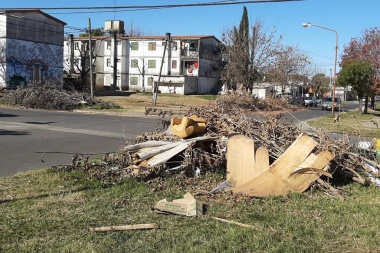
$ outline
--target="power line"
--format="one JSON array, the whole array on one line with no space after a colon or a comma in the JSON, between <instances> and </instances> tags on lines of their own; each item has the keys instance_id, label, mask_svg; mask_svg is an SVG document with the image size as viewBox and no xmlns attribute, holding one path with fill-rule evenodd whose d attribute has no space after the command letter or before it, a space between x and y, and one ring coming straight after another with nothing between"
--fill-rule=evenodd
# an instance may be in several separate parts
<instances>
[{"instance_id":1,"label":"power line","mask_svg":"<svg viewBox=\"0 0 380 253\"><path fill-rule=\"evenodd\" d=\"M247 4L270 3L286 2L290 2L303 1L305 0L258 0L240 1L234 0L236 1L228 1L224 0L224 1L211 2L201 3L177 4L163 5L153 5L121 6L106 6L84 7L44 7L22 8L13 8L13 10L37 9L44 10L112 10L110 11L101 11L104 12L116 12L116 8L120 11L138 11L156 9L187 7L194 7L217 6L228 5ZM94 13L92 12L83 11L81 12L59 13L49 13L52 14L67 14L90 13ZM99 13L99 11L96 12Z\"/></svg>"}]
</instances>

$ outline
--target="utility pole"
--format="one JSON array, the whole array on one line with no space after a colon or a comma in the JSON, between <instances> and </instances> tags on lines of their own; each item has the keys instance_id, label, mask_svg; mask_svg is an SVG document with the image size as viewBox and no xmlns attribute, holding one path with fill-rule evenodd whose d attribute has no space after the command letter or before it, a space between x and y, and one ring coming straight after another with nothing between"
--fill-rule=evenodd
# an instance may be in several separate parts
<instances>
[{"instance_id":1,"label":"utility pole","mask_svg":"<svg viewBox=\"0 0 380 253\"><path fill-rule=\"evenodd\" d=\"M155 107L156 105L158 89L160 82L160 80L162 72L163 65L165 57L165 54L168 42L171 40L171 35L170 33L166 33L165 39L165 43L164 48L163 55L161 63L159 75L157 84L154 84L153 95L153 103Z\"/></svg>"},{"instance_id":2,"label":"utility pole","mask_svg":"<svg viewBox=\"0 0 380 253\"><path fill-rule=\"evenodd\" d=\"M117 82L117 35L115 31L113 35L113 40L114 44L113 46L114 50L113 55L114 59L113 60L113 83L111 91L112 90L116 90Z\"/></svg>"},{"instance_id":3,"label":"utility pole","mask_svg":"<svg viewBox=\"0 0 380 253\"><path fill-rule=\"evenodd\" d=\"M74 72L74 41L73 34L70 34L70 74L73 74Z\"/></svg>"},{"instance_id":4,"label":"utility pole","mask_svg":"<svg viewBox=\"0 0 380 253\"><path fill-rule=\"evenodd\" d=\"M93 80L93 69L92 54L93 56L92 43L91 26L91 20L89 17L89 53L90 71L90 89L91 93L90 97L92 98L94 97Z\"/></svg>"}]
</instances>

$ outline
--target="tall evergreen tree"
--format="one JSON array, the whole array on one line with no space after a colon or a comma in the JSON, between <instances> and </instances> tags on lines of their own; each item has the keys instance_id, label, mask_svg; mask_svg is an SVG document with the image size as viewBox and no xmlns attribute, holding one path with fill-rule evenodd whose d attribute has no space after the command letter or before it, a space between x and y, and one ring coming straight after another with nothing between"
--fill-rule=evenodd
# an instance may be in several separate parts
<instances>
[{"instance_id":1,"label":"tall evergreen tree","mask_svg":"<svg viewBox=\"0 0 380 253\"><path fill-rule=\"evenodd\" d=\"M241 55L241 74L243 86L246 88L250 87L249 68L250 68L249 37L249 22L247 8L244 6L243 12L239 27L238 36L238 47L240 48L243 55Z\"/></svg>"}]
</instances>

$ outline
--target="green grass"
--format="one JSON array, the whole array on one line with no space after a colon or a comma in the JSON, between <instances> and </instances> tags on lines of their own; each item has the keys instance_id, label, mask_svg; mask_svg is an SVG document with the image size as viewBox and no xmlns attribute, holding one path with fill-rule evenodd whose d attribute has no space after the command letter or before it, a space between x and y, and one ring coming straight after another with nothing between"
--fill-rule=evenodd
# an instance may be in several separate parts
<instances>
[{"instance_id":1,"label":"green grass","mask_svg":"<svg viewBox=\"0 0 380 253\"><path fill-rule=\"evenodd\" d=\"M197 97L207 100L215 100L220 96L216 95L197 95Z\"/></svg>"},{"instance_id":2,"label":"green grass","mask_svg":"<svg viewBox=\"0 0 380 253\"><path fill-rule=\"evenodd\" d=\"M308 122L309 125L326 131L331 132L343 133L351 135L358 135L367 137L380 138L380 131L379 127L380 121L380 111L376 111L372 113L362 114L358 112L350 112L340 113L340 114L335 113L335 116L331 114L324 117L309 121ZM339 121L334 122L334 118L339 115Z\"/></svg>"},{"instance_id":3,"label":"green grass","mask_svg":"<svg viewBox=\"0 0 380 253\"><path fill-rule=\"evenodd\" d=\"M156 214L151 209L158 200L165 198L180 198L188 191L194 194L194 185L202 183L204 188L211 189L221 177L217 175L201 177L188 184L172 179L165 182L144 184L131 179L106 187L96 180L90 178L82 172L61 172L44 169L18 174L14 176L0 179L0 252L147 252L320 252L376 252L380 250L380 242L377 238L380 221L379 210L380 206L379 189L374 187L365 187L354 184L344 186L342 190L347 199L343 202L316 190L312 190L305 193L276 197L262 198L238 198L227 193L219 194L213 197L205 195L196 197L206 203L206 215L194 218L175 215ZM135 224L156 223L161 228L154 230L139 230L104 232L90 232L89 227ZM253 225L256 229L245 228L212 219L213 216Z\"/></svg>"}]
</instances>

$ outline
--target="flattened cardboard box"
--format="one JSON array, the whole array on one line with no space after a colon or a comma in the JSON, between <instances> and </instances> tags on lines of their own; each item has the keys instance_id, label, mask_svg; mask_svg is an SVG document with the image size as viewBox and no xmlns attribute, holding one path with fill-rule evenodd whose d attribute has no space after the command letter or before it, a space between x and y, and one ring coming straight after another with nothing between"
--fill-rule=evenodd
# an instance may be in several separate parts
<instances>
[{"instance_id":1,"label":"flattened cardboard box","mask_svg":"<svg viewBox=\"0 0 380 253\"><path fill-rule=\"evenodd\" d=\"M187 216L198 216L203 215L203 203L198 200L195 199L190 193L186 193L182 199L178 199L174 200L171 202L169 202L165 199L158 201L154 207L154 209L164 213L170 213Z\"/></svg>"}]
</instances>

